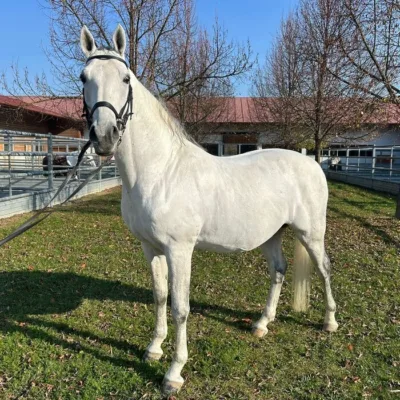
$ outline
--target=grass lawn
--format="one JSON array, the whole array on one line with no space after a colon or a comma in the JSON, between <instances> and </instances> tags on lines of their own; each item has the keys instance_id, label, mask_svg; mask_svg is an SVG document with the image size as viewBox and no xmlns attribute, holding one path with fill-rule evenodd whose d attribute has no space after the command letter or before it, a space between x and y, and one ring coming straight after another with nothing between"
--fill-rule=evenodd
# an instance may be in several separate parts
<instances>
[{"instance_id":1,"label":"grass lawn","mask_svg":"<svg viewBox=\"0 0 400 400\"><path fill-rule=\"evenodd\" d=\"M322 286L314 275L311 306L307 313L299 314L291 310L291 273L290 268L283 289L275 323L270 324L268 334L261 340L250 335L250 322L260 317L270 282L260 251L227 255L199 252L194 254L191 293L191 312L188 324L189 360L183 372L186 382L177 399L400 399L400 222L393 218L395 206L394 198L341 184L331 184L327 236L327 250L332 262L332 286L338 309L339 330L332 335L321 331L324 313ZM44 222L0 249L0 399L159 399L161 382L173 352L173 326L164 345L165 354L160 362L142 363L141 358L150 339L154 324L150 275L139 242L131 236L120 218L120 190L113 190L78 201L56 213ZM23 216L0 221L0 238L27 217ZM288 261L292 261L293 240L288 230L284 244Z\"/></svg>"}]
</instances>

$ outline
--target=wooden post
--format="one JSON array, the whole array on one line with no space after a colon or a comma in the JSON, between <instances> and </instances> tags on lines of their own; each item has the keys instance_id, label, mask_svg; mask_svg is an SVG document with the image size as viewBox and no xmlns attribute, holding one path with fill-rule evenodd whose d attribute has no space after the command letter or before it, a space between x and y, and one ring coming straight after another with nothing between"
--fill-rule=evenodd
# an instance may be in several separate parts
<instances>
[{"instance_id":1,"label":"wooden post","mask_svg":"<svg viewBox=\"0 0 400 400\"><path fill-rule=\"evenodd\" d=\"M399 190L397 197L397 201L396 212L395 217L398 219L400 219L400 187Z\"/></svg>"}]
</instances>

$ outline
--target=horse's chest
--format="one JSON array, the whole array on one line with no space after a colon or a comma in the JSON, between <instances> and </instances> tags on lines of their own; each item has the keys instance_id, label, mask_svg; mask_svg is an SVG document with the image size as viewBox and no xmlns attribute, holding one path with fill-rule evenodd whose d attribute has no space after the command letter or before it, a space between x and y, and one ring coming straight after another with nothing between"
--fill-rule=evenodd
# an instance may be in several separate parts
<instances>
[{"instance_id":1,"label":"horse's chest","mask_svg":"<svg viewBox=\"0 0 400 400\"><path fill-rule=\"evenodd\" d=\"M145 211L142 207L133 207L131 203L123 200L121 206L122 216L124 221L132 233L140 240L145 240L145 238L149 236L150 217Z\"/></svg>"},{"instance_id":2,"label":"horse's chest","mask_svg":"<svg viewBox=\"0 0 400 400\"><path fill-rule=\"evenodd\" d=\"M121 206L122 216L126 224L135 237L142 241L150 242L156 244L162 242L165 235L165 223L162 217L162 212L160 212L160 207L154 206L150 207L148 203L138 200L132 202L128 196L123 196L122 199Z\"/></svg>"}]
</instances>

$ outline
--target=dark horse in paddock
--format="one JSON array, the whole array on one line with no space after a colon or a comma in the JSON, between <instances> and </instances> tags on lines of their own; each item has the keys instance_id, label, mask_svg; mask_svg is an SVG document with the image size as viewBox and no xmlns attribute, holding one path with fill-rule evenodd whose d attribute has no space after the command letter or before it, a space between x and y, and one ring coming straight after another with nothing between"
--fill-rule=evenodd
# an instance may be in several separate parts
<instances>
[{"instance_id":1,"label":"dark horse in paddock","mask_svg":"<svg viewBox=\"0 0 400 400\"><path fill-rule=\"evenodd\" d=\"M53 154L52 160L54 175L54 177L61 177L66 176L69 170L73 168L73 164L72 166L68 161L66 156L62 155ZM48 168L48 156L45 156L42 161L43 169L46 173L43 175L47 176Z\"/></svg>"}]
</instances>

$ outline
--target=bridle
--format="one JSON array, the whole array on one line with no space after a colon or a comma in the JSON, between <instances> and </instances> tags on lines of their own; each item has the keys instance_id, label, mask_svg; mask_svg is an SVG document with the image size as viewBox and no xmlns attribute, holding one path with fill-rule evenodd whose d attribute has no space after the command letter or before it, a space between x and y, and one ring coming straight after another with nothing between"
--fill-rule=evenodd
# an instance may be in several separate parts
<instances>
[{"instance_id":1,"label":"bridle","mask_svg":"<svg viewBox=\"0 0 400 400\"><path fill-rule=\"evenodd\" d=\"M132 87L129 83L128 95L125 103L119 113L112 104L106 101L100 101L94 104L91 110L89 108L85 100L84 88L82 91L83 97L83 112L82 117L85 117L87 121L89 132L93 123L93 115L96 110L101 107L106 107L110 109L114 114L116 118L117 126L120 134L119 143L121 142L122 136L126 128L128 118L132 118L133 112L133 102ZM90 57L86 60L86 64L90 61L94 59L105 60L114 59L124 63L129 71L128 63L127 65L126 61L119 57L111 55L98 55Z\"/></svg>"}]
</instances>

